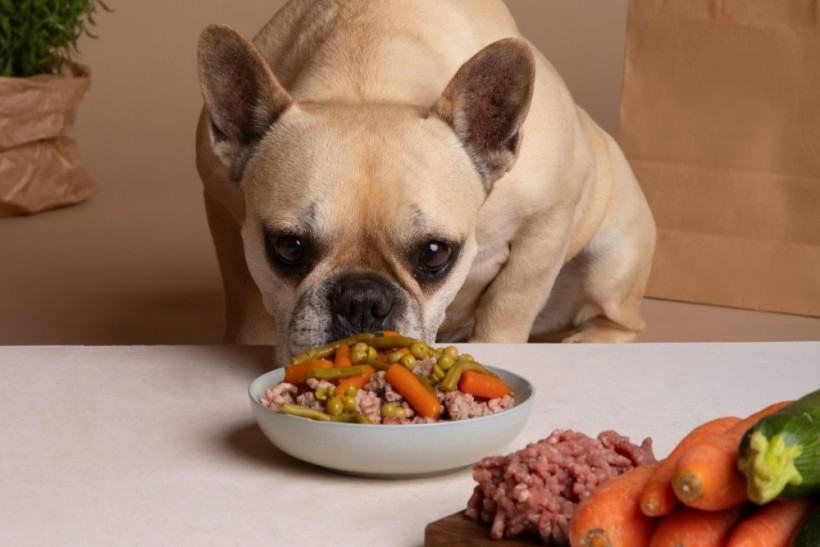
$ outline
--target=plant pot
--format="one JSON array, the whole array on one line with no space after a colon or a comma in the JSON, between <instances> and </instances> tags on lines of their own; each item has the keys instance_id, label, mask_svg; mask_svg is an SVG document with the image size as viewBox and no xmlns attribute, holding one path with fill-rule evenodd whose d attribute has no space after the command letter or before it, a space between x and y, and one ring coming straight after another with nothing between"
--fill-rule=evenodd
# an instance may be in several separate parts
<instances>
[{"instance_id":1,"label":"plant pot","mask_svg":"<svg viewBox=\"0 0 820 547\"><path fill-rule=\"evenodd\" d=\"M31 214L81 202L99 190L97 186L82 166L75 141L69 136L75 120L80 102L90 86L90 74L88 68L66 60L60 75L40 75L24 78L0 77L0 216Z\"/></svg>"}]
</instances>

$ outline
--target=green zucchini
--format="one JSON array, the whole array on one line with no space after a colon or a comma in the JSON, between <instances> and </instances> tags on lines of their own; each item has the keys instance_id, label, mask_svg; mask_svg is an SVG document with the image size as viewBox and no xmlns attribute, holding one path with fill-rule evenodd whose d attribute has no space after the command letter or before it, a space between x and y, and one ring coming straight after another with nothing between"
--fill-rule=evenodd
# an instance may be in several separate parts
<instances>
[{"instance_id":1,"label":"green zucchini","mask_svg":"<svg viewBox=\"0 0 820 547\"><path fill-rule=\"evenodd\" d=\"M820 502L817 502L800 525L795 536L791 539L790 547L818 547L820 544Z\"/></svg>"},{"instance_id":2,"label":"green zucchini","mask_svg":"<svg viewBox=\"0 0 820 547\"><path fill-rule=\"evenodd\" d=\"M793 498L820 491L820 389L803 397L789 405L761 419L744 434L739 446L738 467L746 477L749 499L758 504L764 504L778 497Z\"/></svg>"}]
</instances>

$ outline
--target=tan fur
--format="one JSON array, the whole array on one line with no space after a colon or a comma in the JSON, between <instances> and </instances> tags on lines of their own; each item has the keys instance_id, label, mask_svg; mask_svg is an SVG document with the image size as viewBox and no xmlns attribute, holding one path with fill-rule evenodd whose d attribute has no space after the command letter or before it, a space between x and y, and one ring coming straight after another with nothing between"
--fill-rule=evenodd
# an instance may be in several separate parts
<instances>
[{"instance_id":1,"label":"tan fur","mask_svg":"<svg viewBox=\"0 0 820 547\"><path fill-rule=\"evenodd\" d=\"M340 273L375 274L395 288L401 311L389 326L429 341L521 342L554 338L556 332L566 341L631 341L644 328L640 307L654 249L655 229L646 201L620 149L574 102L554 68L520 36L503 2L491 0L394 0L374 3L362 0L296 0L287 4L250 43L223 26L206 29L200 44L200 76L206 101L197 132L197 166L204 183L207 213L221 269L226 297L226 343L279 344L283 355L328 340L322 306ZM305 232L321 244L320 260L298 281L283 279L266 255L263 227L276 233ZM407 258L409 250L426 237L463 242L459 258L441 283L420 285ZM250 109L233 101L216 101L222 89L254 98ZM212 128L222 124L231 130L235 119L249 119L233 141ZM495 105L497 116L482 116L488 104ZM251 66L243 81L235 66Z\"/></svg>"}]
</instances>

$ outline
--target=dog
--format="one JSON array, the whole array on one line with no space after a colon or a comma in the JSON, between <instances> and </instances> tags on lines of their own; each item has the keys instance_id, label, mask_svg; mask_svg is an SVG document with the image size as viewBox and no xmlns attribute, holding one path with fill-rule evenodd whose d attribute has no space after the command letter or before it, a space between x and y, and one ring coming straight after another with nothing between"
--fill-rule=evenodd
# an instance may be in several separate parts
<instances>
[{"instance_id":1,"label":"dog","mask_svg":"<svg viewBox=\"0 0 820 547\"><path fill-rule=\"evenodd\" d=\"M576 103L555 69L519 32L506 6L499 0L292 0L279 10L251 42L225 25L211 25L202 32L198 46L198 70L204 104L197 129L197 168L203 182L206 211L224 284L227 343L277 345L278 359L358 332L392 330L432 343L457 341L518 343L530 341L632 342L645 326L640 309L655 246L655 226L648 204L620 148Z\"/></svg>"}]
</instances>

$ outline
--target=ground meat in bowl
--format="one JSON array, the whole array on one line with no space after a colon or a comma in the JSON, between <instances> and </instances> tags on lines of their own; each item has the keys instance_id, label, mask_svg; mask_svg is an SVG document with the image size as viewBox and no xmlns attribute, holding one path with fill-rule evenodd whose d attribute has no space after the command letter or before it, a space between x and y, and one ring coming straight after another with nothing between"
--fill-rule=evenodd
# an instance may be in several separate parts
<instances>
[{"instance_id":1,"label":"ground meat in bowl","mask_svg":"<svg viewBox=\"0 0 820 547\"><path fill-rule=\"evenodd\" d=\"M640 446L631 443L628 438L613 431L602 432L596 439L582 433L558 429L545 438L509 455L484 458L473 467L473 476L477 483L465 513L471 519L491 524L490 535L495 539L517 537L524 534L536 534L546 543L568 545L568 524L578 504L604 481L637 466L655 462L651 439L646 438Z\"/></svg>"}]
</instances>

